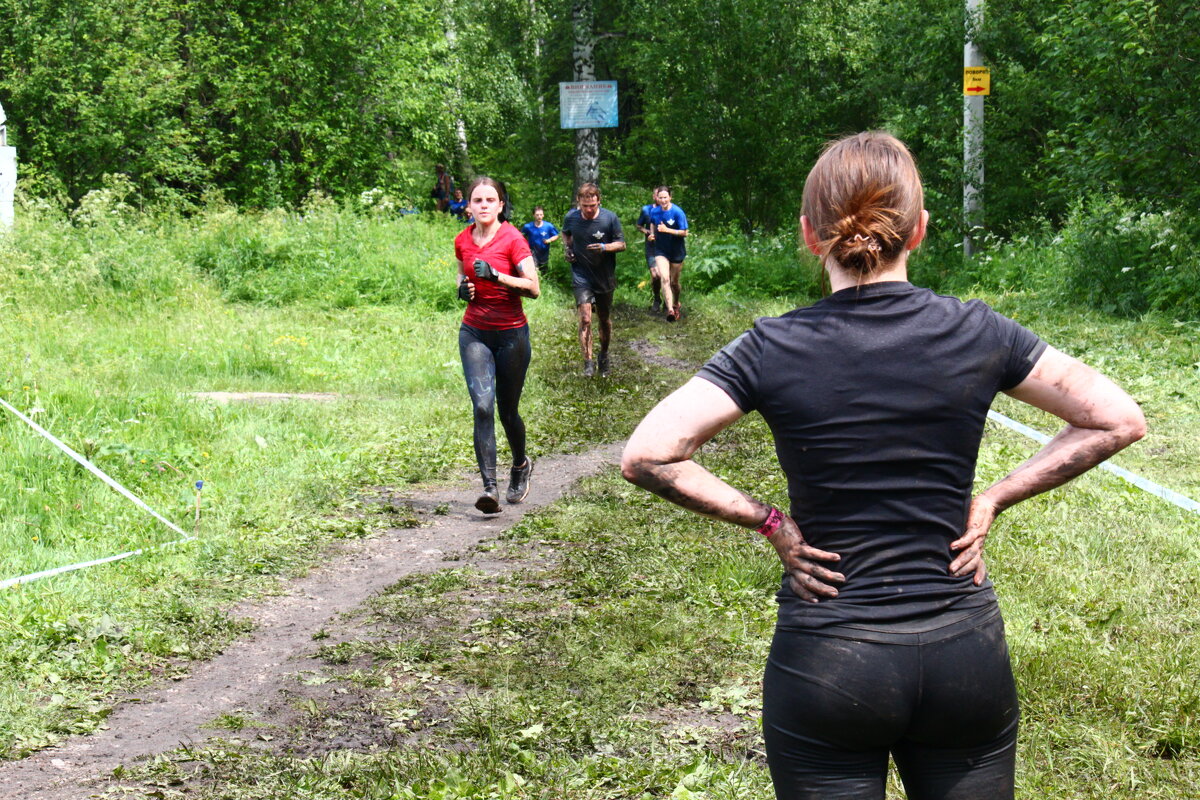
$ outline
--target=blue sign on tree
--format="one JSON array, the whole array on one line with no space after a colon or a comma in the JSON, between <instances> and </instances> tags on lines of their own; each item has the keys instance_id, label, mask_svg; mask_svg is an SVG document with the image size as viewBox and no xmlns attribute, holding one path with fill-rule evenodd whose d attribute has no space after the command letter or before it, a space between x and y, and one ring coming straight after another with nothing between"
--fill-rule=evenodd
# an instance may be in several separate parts
<instances>
[{"instance_id":1,"label":"blue sign on tree","mask_svg":"<svg viewBox=\"0 0 1200 800\"><path fill-rule=\"evenodd\" d=\"M564 129L597 128L605 128L618 127L617 81L588 81L586 82L560 82L560 127Z\"/></svg>"}]
</instances>

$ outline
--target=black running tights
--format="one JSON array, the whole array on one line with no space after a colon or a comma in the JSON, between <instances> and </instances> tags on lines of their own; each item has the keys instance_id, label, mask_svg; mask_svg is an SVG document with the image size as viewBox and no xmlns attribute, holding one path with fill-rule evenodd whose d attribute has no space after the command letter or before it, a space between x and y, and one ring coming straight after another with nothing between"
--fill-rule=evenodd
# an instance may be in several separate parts
<instances>
[{"instance_id":1,"label":"black running tights","mask_svg":"<svg viewBox=\"0 0 1200 800\"><path fill-rule=\"evenodd\" d=\"M765 674L763 724L768 760L778 800L880 800L884 799L889 753L896 763L908 800L1013 800L1018 704L1001 618L997 612L984 621L942 636L910 633L908 643L880 642L777 630Z\"/></svg>"},{"instance_id":2,"label":"black running tights","mask_svg":"<svg viewBox=\"0 0 1200 800\"><path fill-rule=\"evenodd\" d=\"M508 330L482 330L464 324L460 326L459 345L464 374L473 406L474 429L473 436L476 459L485 486L496 486L496 461L495 414L497 410L511 450L514 465L523 465L526 457L526 429L518 409L526 374L531 358L531 348L528 325Z\"/></svg>"}]
</instances>

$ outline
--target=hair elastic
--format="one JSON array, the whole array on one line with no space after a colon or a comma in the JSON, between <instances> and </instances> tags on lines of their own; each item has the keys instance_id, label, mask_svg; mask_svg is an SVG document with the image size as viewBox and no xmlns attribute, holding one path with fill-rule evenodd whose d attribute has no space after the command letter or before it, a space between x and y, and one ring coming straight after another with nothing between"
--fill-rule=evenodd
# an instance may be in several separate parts
<instances>
[{"instance_id":1,"label":"hair elastic","mask_svg":"<svg viewBox=\"0 0 1200 800\"><path fill-rule=\"evenodd\" d=\"M874 236L865 236L860 233L856 233L849 241L856 243L865 242L867 247L868 251L875 252L879 251L881 248Z\"/></svg>"}]
</instances>

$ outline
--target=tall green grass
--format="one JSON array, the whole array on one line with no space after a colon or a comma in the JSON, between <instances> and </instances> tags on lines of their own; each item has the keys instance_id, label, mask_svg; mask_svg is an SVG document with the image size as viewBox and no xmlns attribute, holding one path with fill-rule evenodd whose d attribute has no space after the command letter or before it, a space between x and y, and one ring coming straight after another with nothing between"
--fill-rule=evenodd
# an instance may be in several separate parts
<instances>
[{"instance_id":1,"label":"tall green grass","mask_svg":"<svg viewBox=\"0 0 1200 800\"><path fill-rule=\"evenodd\" d=\"M467 464L459 413L455 323L446 250L454 229L441 220L379 220L325 210L251 218L220 209L191 220L143 217L120 210L74 221L52 213L26 220L2 243L0 356L10 366L0 388L8 399L170 519L199 535L199 541L114 565L98 567L3 593L0 633L0 749L12 755L97 723L104 713L100 699L126 670L137 676L171 658L202 654L239 628L215 609L224 600L252 592L312 559L314 545L338 535L361 535L388 520L352 517L356 487L435 479ZM174 540L178 535L116 495L5 411L0 421L0 575L7 578ZM327 392L337 396L331 403L217 404L194 396L209 391ZM365 303L346 310L345 283L422 299L390 306ZM240 283L231 266L253 248L291 254ZM203 480L200 523L194 529L197 480ZM356 260L355 252L385 254Z\"/></svg>"},{"instance_id":2,"label":"tall green grass","mask_svg":"<svg viewBox=\"0 0 1200 800\"><path fill-rule=\"evenodd\" d=\"M0 394L190 533L195 526L199 541L0 593L0 724L0 751L12 756L97 724L105 713L104 696L128 674L135 681L175 659L203 655L240 629L216 609L309 564L323 541L367 534L390 518L357 502L361 487L427 482L472 472L469 409L456 349L460 304L455 297L452 238L462 227L437 214L403 216L339 208L318 197L297 212L239 213L218 203L191 218L141 214L106 195L97 195L71 216L46 208L25 208L16 231L0 239L0 356L8 366ZM0 427L0 580L173 541L179 536L104 486L6 412ZM618 349L616 376L608 382L580 382L575 323L560 257L556 257L541 300L527 303L536 354L523 405L535 453L579 450L622 435L677 378ZM752 318L749 307L733 321L698 295L689 332L673 331L662 344L666 353L698 361ZM666 327L625 303L649 297L635 288L644 266L634 252L623 257L617 342L654 337ZM225 405L198 398L197 392L328 392L333 401ZM203 480L198 522L196 481Z\"/></svg>"},{"instance_id":3,"label":"tall green grass","mask_svg":"<svg viewBox=\"0 0 1200 800\"><path fill-rule=\"evenodd\" d=\"M779 568L770 548L747 531L701 519L631 487L612 471L587 482L581 493L522 521L495 544L497 558L517 556L525 545L553 551L557 560L501 577L454 569L397 583L360 612L371 634L322 650L328 667L319 679L363 693L361 702L412 742L368 752L344 748L306 757L286 755L294 731L267 730L283 738L282 755L264 755L242 739L162 759L132 774L146 785L175 781L199 798L303 797L322 800L346 796L466 800L478 798L677 798L718 800L772 796L759 738L760 677L772 626ZM1000 595L1023 709L1018 761L1018 798L1193 798L1200 781L1200 741L1192 666L1200 655L1197 635L1200 521L1102 472L1004 513L989 540L988 561ZM758 496L782 504L787 493L765 424L750 417L722 434L698 456L707 467ZM980 463L979 486L998 478L1034 450L1035 444L1002 428L989 426ZM311 726L342 724L316 707ZM893 775L887 797L903 797ZM1075 327L1083 344L1097 335ZM1109 366L1122 378L1128 362Z\"/></svg>"},{"instance_id":4,"label":"tall green grass","mask_svg":"<svg viewBox=\"0 0 1200 800\"><path fill-rule=\"evenodd\" d=\"M472 471L467 405L459 371L450 241L458 227L441 217L359 215L316 201L301 212L249 216L216 207L187 220L98 207L72 220L47 211L0 241L0 355L10 367L0 392L187 529L193 522L196 480L205 480L198 542L0 594L0 746L10 757L102 723L109 690L212 652L242 628L219 608L306 567L330 538L368 535L390 517L359 502L362 487L442 480ZM770 554L742 532L699 520L607 476L508 534L513 542L551 542L565 554L558 566L514 578L502 603L455 626L350 645L371 660L379 684L416 669L475 691L427 747L305 759L207 755L216 783L192 786L200 797L563 797L745 797L768 792L753 733L757 684L776 580ZM1195 661L1196 519L1101 474L1005 514L990 545L1025 703L1021 787L1027 797L1187 797L1200 779L1191 666ZM1200 351L1193 324L1160 316L1121 319L1064 305L1049 291L1014 284L993 288L985 298L1056 345L1111 373L1144 404L1152 432L1118 462L1195 497L1200 423L1194 408ZM0 578L175 537L51 449L12 417L0 417ZM686 324L669 327L645 313L644 265L636 245L620 262L616 342L646 339L663 355L697 364L762 314L775 314L814 297L814 287L788 242L743 239L698 228L685 281ZM622 435L687 372L645 363L620 348L613 381L581 381L571 304L557 258L543 298L529 304L536 352L524 404L535 453L578 450ZM749 491L782 502L783 488L763 426L749 419L703 452L705 463ZM440 575L398 586L371 609L384 622L417 612L462 621L454 586L477 586L476 576ZM215 390L332 392L332 403L212 404L192 393ZM980 461L980 482L996 477L1031 451L1031 443L992 429ZM660 722L721 711L743 721L728 737ZM1025 407L1003 402L1000 410L1049 432L1052 422ZM1037 250L1013 250L1013 271L1037 272ZM947 276L951 265L930 259L924 268Z\"/></svg>"},{"instance_id":5,"label":"tall green grass","mask_svg":"<svg viewBox=\"0 0 1200 800\"><path fill-rule=\"evenodd\" d=\"M1200 225L1178 211L1152 209L1118 198L1092 194L1075 202L1062 226L1039 225L1017 239L987 241L982 253L961 266L948 264L939 274L930 275L946 288L961 291L975 285L995 290L1036 292L1046 300L1128 318L1154 313L1169 319L1200 321Z\"/></svg>"}]
</instances>

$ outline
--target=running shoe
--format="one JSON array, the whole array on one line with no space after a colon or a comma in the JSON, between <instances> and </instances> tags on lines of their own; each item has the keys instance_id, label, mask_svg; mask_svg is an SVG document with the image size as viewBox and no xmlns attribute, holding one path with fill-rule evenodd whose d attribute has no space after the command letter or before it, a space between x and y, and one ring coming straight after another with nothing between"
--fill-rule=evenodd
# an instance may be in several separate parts
<instances>
[{"instance_id":1,"label":"running shoe","mask_svg":"<svg viewBox=\"0 0 1200 800\"><path fill-rule=\"evenodd\" d=\"M510 475L510 483L506 495L507 503L514 504L523 502L529 491L529 482L532 472L532 461L527 457L523 466L519 467L512 467Z\"/></svg>"},{"instance_id":2,"label":"running shoe","mask_svg":"<svg viewBox=\"0 0 1200 800\"><path fill-rule=\"evenodd\" d=\"M475 504L476 509L485 514L494 514L498 513L502 510L500 505L498 492L495 486L485 486L483 491L476 501Z\"/></svg>"},{"instance_id":3,"label":"running shoe","mask_svg":"<svg viewBox=\"0 0 1200 800\"><path fill-rule=\"evenodd\" d=\"M660 313L662 309L662 303L661 298L654 298L651 308L652 313Z\"/></svg>"},{"instance_id":4,"label":"running shoe","mask_svg":"<svg viewBox=\"0 0 1200 800\"><path fill-rule=\"evenodd\" d=\"M679 311L677 307L667 312L666 317L667 322L676 322L679 318Z\"/></svg>"},{"instance_id":5,"label":"running shoe","mask_svg":"<svg viewBox=\"0 0 1200 800\"><path fill-rule=\"evenodd\" d=\"M598 369L600 377L609 377L610 373L610 364L608 352L602 352L599 354L598 365Z\"/></svg>"},{"instance_id":6,"label":"running shoe","mask_svg":"<svg viewBox=\"0 0 1200 800\"><path fill-rule=\"evenodd\" d=\"M595 376L596 366L595 359L586 359L583 368L583 376L589 378Z\"/></svg>"}]
</instances>

